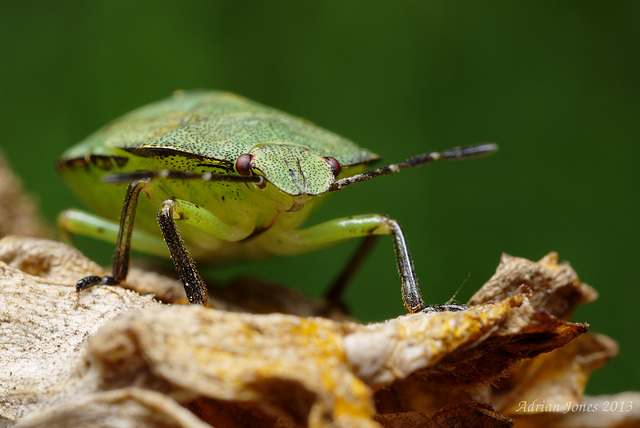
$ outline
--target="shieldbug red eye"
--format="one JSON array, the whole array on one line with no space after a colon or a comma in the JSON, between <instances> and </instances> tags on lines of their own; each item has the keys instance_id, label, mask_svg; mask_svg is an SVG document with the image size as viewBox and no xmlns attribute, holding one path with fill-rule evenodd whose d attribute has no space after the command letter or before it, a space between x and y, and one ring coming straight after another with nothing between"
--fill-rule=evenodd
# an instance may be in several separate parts
<instances>
[{"instance_id":1,"label":"shieldbug red eye","mask_svg":"<svg viewBox=\"0 0 640 428\"><path fill-rule=\"evenodd\" d=\"M253 155L249 154L241 154L237 159L235 165L237 172L241 175L252 175L251 167L251 163L253 159Z\"/></svg>"},{"instance_id":2,"label":"shieldbug red eye","mask_svg":"<svg viewBox=\"0 0 640 428\"><path fill-rule=\"evenodd\" d=\"M339 163L335 158L331 157L324 157L324 160L331 166L334 176L338 176L339 173L341 168Z\"/></svg>"}]
</instances>

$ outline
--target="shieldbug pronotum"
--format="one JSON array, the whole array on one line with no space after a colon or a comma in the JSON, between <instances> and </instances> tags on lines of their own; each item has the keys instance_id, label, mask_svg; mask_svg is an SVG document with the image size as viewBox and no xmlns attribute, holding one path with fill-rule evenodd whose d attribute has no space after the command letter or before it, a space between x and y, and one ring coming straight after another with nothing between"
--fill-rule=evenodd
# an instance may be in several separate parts
<instances>
[{"instance_id":1,"label":"shieldbug pronotum","mask_svg":"<svg viewBox=\"0 0 640 428\"><path fill-rule=\"evenodd\" d=\"M417 283L412 260L403 232L397 221L384 215L357 215L328 221L309 227L300 227L320 199L351 184L442 159L466 158L495 152L496 144L484 144L419 155L403 162L364 172L378 156L346 139L309 122L230 93L195 91L175 93L171 98L138 109L114 121L63 154L58 166L63 177L96 214L69 209L60 215L58 225L65 232L85 235L115 243L116 247L111 276L89 276L77 282L77 291L99 284L118 284L127 277L131 249L166 257L167 246L191 304L207 304L207 289L192 260L223 260L260 255L291 255L314 250L347 239L364 237L362 244L327 293L327 300L338 302L345 285L377 235L392 235L401 282L403 303L409 312L461 309L458 305L425 306ZM157 218L164 240L159 236Z\"/></svg>"}]
</instances>

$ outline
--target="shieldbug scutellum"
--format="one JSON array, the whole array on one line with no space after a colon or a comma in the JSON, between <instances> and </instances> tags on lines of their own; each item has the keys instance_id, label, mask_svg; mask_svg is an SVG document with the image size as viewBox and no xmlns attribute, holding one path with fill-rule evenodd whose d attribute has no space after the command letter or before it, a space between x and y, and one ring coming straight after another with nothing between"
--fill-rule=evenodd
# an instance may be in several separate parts
<instances>
[{"instance_id":1,"label":"shieldbug scutellum","mask_svg":"<svg viewBox=\"0 0 640 428\"><path fill-rule=\"evenodd\" d=\"M58 219L59 229L65 233L82 234L115 243L116 247L111 276L89 276L77 282L78 291L100 284L116 285L127 277L131 249L166 257L167 246L191 304L206 304L209 295L193 261L217 261L262 255L291 255L314 250L351 238L364 238L363 243L326 293L328 300L337 303L344 287L377 235L391 234L393 238L404 304L409 312L461 309L459 305L425 306L417 283L412 259L402 229L396 220L378 214L344 217L308 227L300 227L321 198L348 185L441 159L456 159L488 154L497 150L496 144L484 144L419 155L403 162L364 172L379 157L346 139L309 122L230 93L205 91L176 92L171 98L142 107L112 122L63 154L57 165L63 177L96 214L68 209Z\"/></svg>"}]
</instances>

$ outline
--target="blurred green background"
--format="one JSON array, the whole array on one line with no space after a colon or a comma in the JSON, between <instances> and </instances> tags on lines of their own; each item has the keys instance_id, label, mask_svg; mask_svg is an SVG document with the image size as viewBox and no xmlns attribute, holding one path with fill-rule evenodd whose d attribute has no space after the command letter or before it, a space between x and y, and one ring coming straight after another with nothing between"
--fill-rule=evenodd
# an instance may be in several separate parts
<instances>
[{"instance_id":1,"label":"blurred green background","mask_svg":"<svg viewBox=\"0 0 640 428\"><path fill-rule=\"evenodd\" d=\"M334 196L309 222L358 213L385 213L399 220L406 232L427 302L445 303L462 284L457 300L465 302L493 273L502 252L537 260L554 249L576 269L581 279L598 289L601 299L578 310L574 320L591 323L591 331L607 334L620 342L621 354L593 375L587 391L592 394L640 389L640 367L637 363L640 291L637 283L638 246L639 122L640 2L385 1L265 2L204 1L55 1L4 2L0 5L2 62L0 69L1 147L51 223L63 208L81 205L59 179L53 166L58 155L110 120L146 103L164 98L177 89L207 88L229 90L311 120L378 153L386 162L398 161L422 152L486 141L498 142L501 152L488 158L459 162L445 162L352 186ZM361 320L381 320L403 313L391 239L383 236L347 295L350 307ZM355 243L346 243L324 251L290 259L239 265L215 274L224 278L244 272L299 286L318 296L353 250ZM113 247L79 239L79 248L103 264L109 264Z\"/></svg>"}]
</instances>

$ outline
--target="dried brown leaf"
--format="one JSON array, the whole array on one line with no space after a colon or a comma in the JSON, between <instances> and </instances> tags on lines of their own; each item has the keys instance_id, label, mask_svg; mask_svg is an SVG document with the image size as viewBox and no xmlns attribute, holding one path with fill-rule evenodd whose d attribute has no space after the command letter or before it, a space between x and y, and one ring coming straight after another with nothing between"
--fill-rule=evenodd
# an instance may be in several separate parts
<instances>
[{"instance_id":1,"label":"dried brown leaf","mask_svg":"<svg viewBox=\"0 0 640 428\"><path fill-rule=\"evenodd\" d=\"M22 428L34 428L38 427L57 428L80 427L159 428L205 428L211 426L202 421L190 411L180 405L169 396L149 390L132 387L110 391L78 395L72 400L58 406L28 416L22 419L16 426Z\"/></svg>"},{"instance_id":2,"label":"dried brown leaf","mask_svg":"<svg viewBox=\"0 0 640 428\"><path fill-rule=\"evenodd\" d=\"M33 197L22 192L22 185L20 180L14 174L9 167L4 156L0 151L0 202L0 238L10 235L16 235L36 237L47 237L52 234L45 225L39 214L36 203Z\"/></svg>"},{"instance_id":3,"label":"dried brown leaf","mask_svg":"<svg viewBox=\"0 0 640 428\"><path fill-rule=\"evenodd\" d=\"M426 426L458 426L455 421L483 421L484 426L510 426L511 421L482 403L494 402L498 411L512 409L518 398L583 385L582 379L612 354L611 343L601 337L576 340L588 327L553 317L546 308L557 308L556 302L536 294L555 294L568 302L558 314L567 315L586 288L566 270L545 283L566 283L551 289L531 279L554 270L553 262L512 264L503 278L497 273L484 296L502 296L496 302L479 305L464 311L406 315L381 323L369 324L279 313L263 314L237 313L196 306L166 305L119 287L97 287L77 295L72 286L79 277L100 270L70 247L48 241L8 238L0 244L0 328L5 345L0 350L0 358L7 363L0 367L0 414L7 425L19 421L26 426L37 426L47 419L54 426L92 424L96 426L156 426L162 419L166 426L253 426L257 427L392 426L409 422ZM175 288L176 281L154 273L133 270L127 286L161 294L168 301L181 298ZM283 311L291 307L288 299L271 299L267 305L252 304L250 292L238 306L233 293L227 294L227 306ZM295 299L301 313L317 314L323 305L285 293ZM492 383L504 387L498 393L492 389ZM511 372L508 382L498 380ZM269 284L274 294L281 288ZM500 292L498 283L509 290Z\"/></svg>"},{"instance_id":4,"label":"dried brown leaf","mask_svg":"<svg viewBox=\"0 0 640 428\"><path fill-rule=\"evenodd\" d=\"M552 251L538 262L530 261L526 259L503 254L496 272L479 291L469 300L468 305L476 305L499 300L514 294L524 285L532 290L532 303L536 308L543 309L548 313L563 320L570 320L574 309L578 304L591 302L597 299L598 295L596 291L588 285L581 282L575 272L567 262L558 265L558 254Z\"/></svg>"},{"instance_id":5,"label":"dried brown leaf","mask_svg":"<svg viewBox=\"0 0 640 428\"><path fill-rule=\"evenodd\" d=\"M37 281L43 281L48 284L69 285L75 284L80 278L90 275L104 275L104 271L100 266L84 257L81 252L67 245L53 241L45 241L35 238L28 238L17 236L8 236L0 239L0 261L15 269L30 275Z\"/></svg>"}]
</instances>

